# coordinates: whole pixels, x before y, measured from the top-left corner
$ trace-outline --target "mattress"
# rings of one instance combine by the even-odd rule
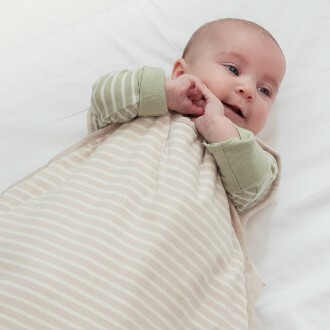
[[[254,0],[248,1],[239,0],[233,1],[216,0],[190,1],[132,0],[28,44],[0,56],[0,131],[1,169],[0,186],[1,191],[46,163],[60,152],[87,135],[86,116],[90,101],[92,83],[102,74],[119,69],[131,69],[145,65],[163,68],[169,77],[173,62],[181,56],[185,44],[194,30],[207,21],[223,17],[235,17],[251,20],[263,26],[271,32],[280,44],[287,60],[287,72],[266,128],[258,136],[282,155],[282,176],[280,189],[275,199],[263,210],[252,218],[246,226],[246,236],[251,257],[260,273],[265,284],[256,306],[260,329],[328,329],[330,322],[330,260],[328,253],[330,246],[330,144],[330,102],[327,96],[330,88],[330,3],[322,0],[293,2],[267,1]]]

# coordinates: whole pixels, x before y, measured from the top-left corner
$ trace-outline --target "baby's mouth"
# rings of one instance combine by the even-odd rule
[[[224,105],[231,110],[241,117],[244,118],[245,118],[242,112],[238,107],[234,106],[222,101],[223,105]]]

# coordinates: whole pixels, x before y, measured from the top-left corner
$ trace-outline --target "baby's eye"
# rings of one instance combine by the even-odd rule
[[[231,65],[224,65],[230,72],[237,76],[239,75],[239,71],[235,66]]]
[[[268,88],[262,87],[258,88],[258,90],[263,94],[269,97],[271,96],[271,92]]]

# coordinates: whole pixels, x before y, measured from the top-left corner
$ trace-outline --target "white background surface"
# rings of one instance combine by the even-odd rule
[[[111,7],[116,6],[130,0],[9,0],[0,0],[0,54],[4,52],[40,38],[52,32],[66,27],[87,17],[100,12]]]
[[[0,41],[2,49],[13,47],[31,40],[41,39],[0,55],[0,191],[44,164],[51,158],[86,135],[86,110],[89,104],[91,87],[97,77],[107,71],[146,65],[163,67],[168,72],[190,34],[203,22],[223,16],[244,18],[256,21],[271,31],[282,46],[287,58],[287,72],[268,124],[261,138],[281,153],[283,166],[281,187],[275,201],[248,223],[247,238],[251,256],[262,276],[265,286],[257,303],[257,313],[263,330],[328,330],[330,323],[330,178],[329,174],[330,162],[330,70],[330,1],[324,0],[281,1],[245,0],[130,0],[112,10],[73,26],[69,25],[99,10],[102,2],[107,9],[110,2],[104,1],[23,1],[14,0],[0,8]],[[39,38],[54,29],[59,31],[46,38]],[[53,9],[49,11],[43,3],[53,3]],[[17,9],[19,3],[32,4],[24,8]],[[127,17],[132,23],[126,25]],[[38,10],[31,5],[38,4]],[[43,12],[41,19],[37,14]]]

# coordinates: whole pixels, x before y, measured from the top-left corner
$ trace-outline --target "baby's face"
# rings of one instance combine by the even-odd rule
[[[247,129],[256,134],[265,126],[270,110],[273,104],[285,72],[285,60],[281,51],[274,41],[258,32],[247,29],[239,28],[227,28],[227,31],[215,36],[214,41],[202,49],[200,54],[192,61],[186,60],[186,73],[199,77],[224,105],[224,114],[234,123],[239,126]]]

